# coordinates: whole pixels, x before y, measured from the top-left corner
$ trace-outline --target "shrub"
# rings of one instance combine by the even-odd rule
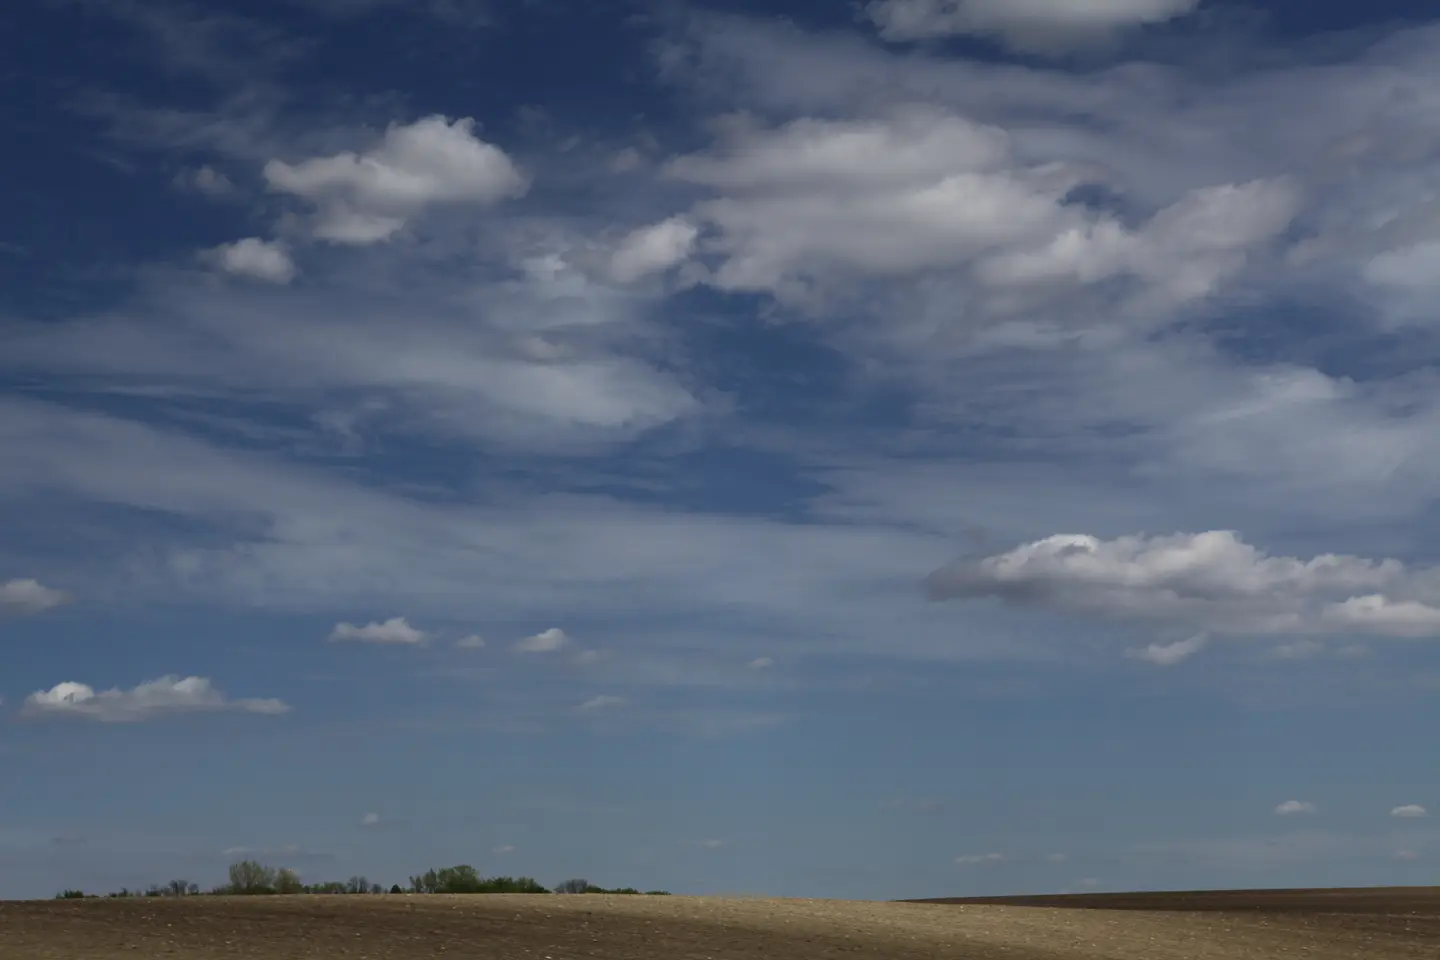
[[[209,890],[210,895],[383,894],[386,888],[361,875],[353,876],[346,882],[333,881],[305,885],[294,869],[270,867],[253,860],[240,860],[228,866],[228,883]],[[533,878],[504,876],[484,877],[472,866],[463,864],[429,871],[409,878],[409,892],[435,894],[549,894],[549,890]],[[180,896],[200,894],[199,886],[189,881],[173,880],[164,885],[154,885],[143,891],[124,888],[105,896],[112,898]],[[571,879],[563,882],[554,889],[556,893],[640,894],[638,889],[631,887],[608,889],[597,886],[584,879]],[[65,889],[55,899],[79,899],[88,897],[81,889]],[[398,883],[388,889],[393,895],[407,892]],[[650,894],[665,895],[666,891],[649,891]]]
[[[282,868],[274,872],[274,893],[288,895],[300,894],[306,892],[306,888],[297,873],[289,868]]]

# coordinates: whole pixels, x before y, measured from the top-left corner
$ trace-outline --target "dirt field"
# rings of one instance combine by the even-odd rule
[[[1265,958],[1337,959],[1440,958],[1440,889],[1099,896],[1031,899],[1026,906],[961,903],[871,903],[789,900],[734,900],[679,897],[567,896],[189,898],[0,903],[0,956],[8,960],[117,960],[123,958],[318,960],[322,958],[528,960],[827,960],[963,958],[969,960],[1258,960]]]

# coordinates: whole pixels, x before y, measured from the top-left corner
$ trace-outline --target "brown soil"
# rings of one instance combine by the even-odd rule
[[[142,899],[0,903],[0,956],[8,960],[116,960],[123,958],[314,960],[325,958],[496,960],[841,960],[942,960],[1265,960],[1269,958],[1434,960],[1440,953],[1440,890],[1346,891],[1104,895],[1023,900],[1024,906],[965,903],[901,903],[603,896],[426,896]]]

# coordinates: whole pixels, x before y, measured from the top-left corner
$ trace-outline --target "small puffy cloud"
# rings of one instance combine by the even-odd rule
[[[747,665],[750,670],[765,670],[774,666],[774,660],[766,655],[752,660]]]
[[[100,691],[82,683],[63,682],[48,690],[37,691],[26,698],[22,711],[25,715],[39,717],[71,716],[103,722],[135,722],[167,715],[197,712],[241,712],[275,716],[288,712],[290,707],[278,699],[229,699],[205,678],[169,675],[126,690],[116,688]]]
[[[703,848],[713,850],[721,848],[725,845],[724,841],[719,839],[708,839],[706,840],[700,841],[699,845]]]
[[[11,580],[0,585],[0,613],[23,615],[35,615],[47,612],[68,602],[70,597],[62,591],[45,586],[33,578],[24,578]]]
[[[875,0],[865,6],[866,13],[884,39],[901,42],[964,35],[990,38],[1014,50],[1038,53],[1058,53],[1104,41],[1122,30],[1169,21],[1188,14],[1198,6],[1201,0]]]
[[[613,708],[625,705],[627,701],[622,697],[610,695],[601,695],[592,698],[579,705],[578,710],[590,712]]]
[[[503,150],[474,136],[472,118],[451,120],[435,114],[406,125],[390,125],[379,144],[364,153],[344,152],[332,156],[311,158],[293,165],[274,159],[264,166],[264,175],[271,190],[296,196],[312,202],[319,211],[313,235],[333,242],[360,245],[386,241],[429,205],[440,203],[491,204],[526,193],[529,182]]]
[[[1236,634],[1362,633],[1404,637],[1440,636],[1440,575],[1432,568],[1412,569],[1393,559],[1376,560],[1347,555],[1325,554],[1306,559],[1266,555],[1231,531],[1161,536],[1122,536],[1109,541],[1086,535],[1055,535],[984,559],[956,564],[933,573],[926,584],[933,599],[992,597],[1014,604],[1120,619],[1169,621],[1204,625],[1209,631]]]
[[[1394,807],[1391,811],[1390,816],[1395,818],[1410,819],[1427,817],[1427,811],[1425,807],[1412,804]]]
[[[1144,648],[1128,651],[1127,656],[1159,666],[1172,666],[1190,658],[1201,651],[1208,644],[1208,635],[1198,634],[1190,638],[1168,644],[1151,644]]]
[[[1394,854],[1394,858],[1401,861],[1412,862],[1419,859],[1419,854],[1413,850],[1403,849],[1398,851]]]
[[[456,641],[454,646],[461,649],[480,649],[485,647],[486,643],[483,637],[478,634],[472,634]]]
[[[1413,600],[1393,600],[1382,595],[1374,594],[1352,598],[1329,606],[1325,611],[1325,618],[1339,629],[1398,636],[1432,636],[1440,634],[1440,607]]]
[[[641,166],[645,161],[644,155],[635,147],[631,146],[617,151],[611,158],[608,165],[612,172],[621,173],[633,170]]]
[[[183,170],[175,178],[175,185],[180,188],[215,198],[229,196],[235,192],[235,185],[226,174],[207,165],[198,168]]]
[[[662,272],[684,261],[690,255],[700,230],[685,217],[676,216],[652,225],[637,229],[624,237],[610,259],[610,273],[618,282],[629,283],[652,274]]]
[[[296,276],[297,269],[284,245],[276,241],[266,241],[256,237],[249,237],[205,251],[203,256],[226,273],[275,284],[287,284]]]
[[[382,819],[378,813],[372,812],[365,814],[360,821],[360,826],[367,828],[377,827],[382,823]]]
[[[330,642],[355,642],[375,644],[420,645],[426,642],[428,636],[425,632],[413,627],[402,617],[395,617],[383,622],[372,622],[363,626],[357,626],[347,622],[336,624],[329,637]]]
[[[1283,816],[1312,815],[1318,813],[1318,807],[1313,803],[1307,801],[1289,800],[1278,805],[1273,812],[1277,815]]]
[[[550,653],[560,650],[568,644],[570,639],[561,628],[549,628],[537,634],[524,638],[516,643],[515,648],[518,652],[527,653]]]
[[[993,864],[1001,862],[1005,859],[1004,855],[999,853],[986,853],[982,854],[972,854],[959,856],[955,858],[955,863],[962,865],[984,865]]]
[[[515,852],[516,846],[505,844],[492,848],[492,853],[503,856]]]

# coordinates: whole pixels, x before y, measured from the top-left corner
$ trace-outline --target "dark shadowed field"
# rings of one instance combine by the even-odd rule
[[[655,960],[857,960],[861,958],[999,960],[1205,960],[1440,958],[1440,889],[1103,895],[905,903],[602,896],[429,896],[214,898],[0,902],[0,958],[7,960],[111,960],[264,958],[268,960],[484,958]]]

